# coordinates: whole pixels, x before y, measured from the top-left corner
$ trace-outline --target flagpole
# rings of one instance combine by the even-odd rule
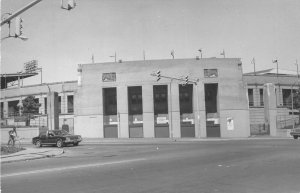
[[[297,81],[299,85],[299,77],[298,64],[297,60],[296,59],[297,72]]]
[[[223,58],[225,58],[225,52],[223,48],[223,52],[219,55],[223,55]]]
[[[276,76],[277,80],[278,90],[276,94],[276,105],[278,104],[278,97],[277,96],[280,96],[280,88],[278,76],[278,59],[274,60],[273,59],[273,63],[276,63],[277,67],[277,72]]]
[[[253,58],[252,63],[253,61],[254,69],[254,76],[256,76],[256,72],[255,63],[255,58]]]
[[[202,59],[202,49],[197,50],[200,52],[200,55]]]

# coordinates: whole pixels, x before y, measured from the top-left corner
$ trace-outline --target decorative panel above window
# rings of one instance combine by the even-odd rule
[[[216,69],[204,69],[204,77],[207,78],[214,78],[218,77],[218,70]]]
[[[115,82],[116,80],[116,73],[114,72],[110,72],[112,73],[103,73],[102,76],[102,81],[105,82]]]

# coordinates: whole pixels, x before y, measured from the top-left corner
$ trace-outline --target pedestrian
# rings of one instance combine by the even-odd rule
[[[16,127],[14,126],[12,130],[9,131],[9,137],[8,146],[12,141],[12,146],[15,146],[15,141],[17,136]]]

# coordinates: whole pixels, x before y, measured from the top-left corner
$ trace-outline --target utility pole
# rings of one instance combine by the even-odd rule
[[[113,57],[115,59],[115,63],[117,60],[117,56],[115,51],[115,54],[112,56],[109,57]]]

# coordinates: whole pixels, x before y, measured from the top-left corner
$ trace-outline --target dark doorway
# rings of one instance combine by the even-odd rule
[[[180,113],[181,133],[181,137],[195,137],[195,125],[194,121],[193,104],[193,86],[192,84],[188,84],[186,85],[179,85],[179,95],[180,109]]]
[[[129,137],[132,138],[142,138],[143,136],[143,114],[142,95],[142,87],[140,86],[135,86],[131,87],[128,87],[128,111],[129,117],[128,115],[129,121]]]
[[[206,117],[206,127],[207,137],[221,137],[220,130],[219,116],[218,107],[218,84],[205,84],[205,97]]]
[[[154,86],[153,87],[153,93],[154,105],[155,133],[155,137],[158,138],[168,138],[169,136],[169,129],[168,110],[168,86],[166,85],[156,85]]]
[[[117,93],[116,88],[103,88],[103,106],[104,122],[103,120],[104,126],[104,138],[118,138],[118,124],[117,105]]]

